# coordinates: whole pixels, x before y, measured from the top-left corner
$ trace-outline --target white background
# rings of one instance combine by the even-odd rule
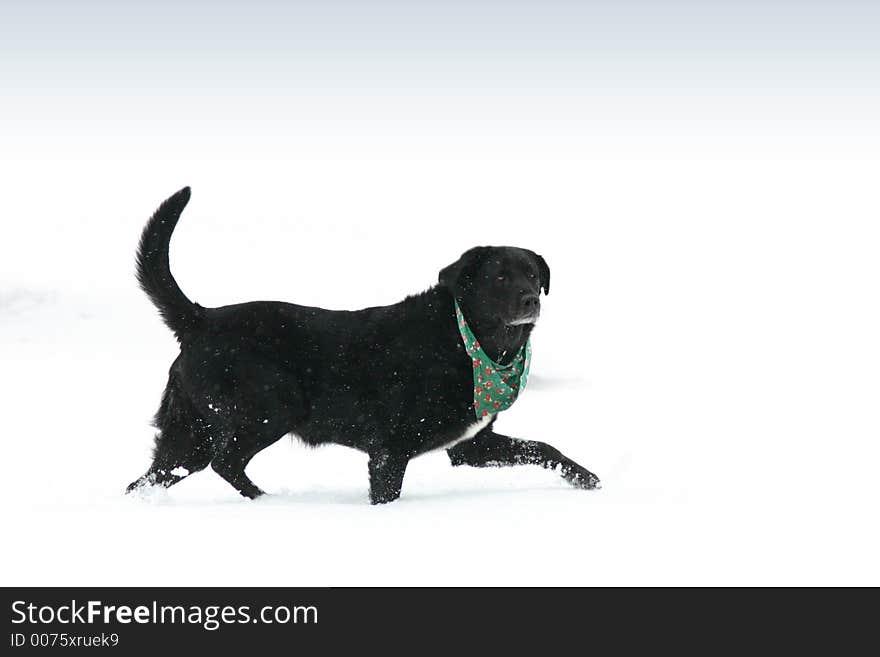
[[[0,9],[0,407],[2,435],[0,582],[6,585],[701,584],[878,584],[877,484],[880,375],[878,272],[880,13],[871,2],[366,3],[27,3],[7,2]],[[133,254],[141,227],[160,201],[187,183],[194,194],[172,242],[172,268],[184,292],[205,306],[268,298],[339,309],[391,303],[434,284],[437,271],[474,244],[517,244],[543,253],[552,268],[552,286],[536,333],[529,391],[497,424],[502,432],[549,442],[602,477],[603,491],[576,491],[539,468],[488,470],[451,468],[442,451],[411,462],[400,501],[381,508],[368,506],[366,456],[335,446],[312,450],[286,438],[254,458],[247,473],[272,496],[248,502],[208,470],[164,493],[129,499],[121,491],[149,464],[150,426],[177,345],[133,280]]]

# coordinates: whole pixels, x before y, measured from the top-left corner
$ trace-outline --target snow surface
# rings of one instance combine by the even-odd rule
[[[111,26],[125,12],[98,7],[100,22],[78,3],[70,15],[0,21],[4,84],[0,86],[0,424],[5,453],[0,488],[0,584],[9,585],[324,585],[880,584],[877,469],[880,462],[880,195],[880,135],[875,14],[820,20],[818,4],[794,27],[781,10],[753,20],[722,21],[711,39],[693,37],[693,25],[657,9],[650,38],[561,12],[591,12],[592,3],[556,5],[536,23],[510,21],[499,31],[488,8],[464,20],[450,15],[416,32],[366,13],[351,19],[359,38],[257,11],[229,2],[207,26],[186,2],[171,22],[144,3],[128,31]],[[171,266],[184,292],[204,306],[270,298],[339,309],[389,303],[434,284],[438,271],[471,245],[500,243],[530,247],[546,256],[553,280],[533,341],[532,377],[523,398],[498,420],[499,431],[549,442],[602,478],[602,491],[577,491],[541,468],[453,469],[442,451],[411,462],[400,501],[379,508],[368,505],[366,456],[339,446],[310,450],[286,438],[255,457],[247,472],[271,496],[248,502],[208,470],[167,491],[125,497],[122,490],[148,466],[156,407],[177,345],[133,280],[133,254],[142,225],[162,200],[185,184],[194,194],[172,242]],[[297,24],[322,39],[293,38]],[[616,38],[583,40],[583,28]],[[532,40],[532,24],[555,41]]]

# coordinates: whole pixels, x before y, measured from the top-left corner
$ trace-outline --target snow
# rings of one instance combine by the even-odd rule
[[[874,17],[845,33],[855,53],[818,36],[793,43],[799,57],[778,58],[785,48],[727,38],[725,48],[750,43],[747,57],[712,58],[713,43],[676,40],[673,59],[633,50],[612,60],[568,49],[581,24],[559,33],[560,51],[523,37],[490,61],[467,49],[491,52],[493,28],[477,44],[465,41],[451,73],[442,58],[417,58],[421,42],[388,40],[384,60],[336,50],[309,85],[285,66],[312,60],[253,49],[253,58],[211,48],[240,41],[192,25],[191,14],[120,39],[102,22],[82,20],[89,47],[56,74],[49,42],[0,38],[0,59],[36,66],[0,86],[0,388],[3,443],[1,581],[4,585],[345,585],[880,584],[877,469],[880,458],[880,270],[877,184],[880,158],[876,58],[860,56],[859,44],[876,52]],[[273,298],[336,309],[391,303],[434,284],[438,271],[473,245],[503,243],[531,248],[548,258],[553,281],[534,335],[529,389],[498,421],[498,431],[548,442],[601,477],[602,491],[577,491],[540,467],[453,469],[442,451],[411,462],[399,501],[378,508],[368,505],[366,456],[341,447],[310,449],[286,438],[256,456],[247,474],[271,496],[246,501],[209,469],[168,490],[121,493],[149,464],[155,412],[177,344],[133,279],[134,249],[144,222],[163,199],[186,184],[194,193],[172,242],[171,267],[184,292],[205,306]],[[148,57],[137,34],[154,39],[173,27],[166,56]],[[623,68],[598,81],[583,62],[618,61]],[[265,43],[298,43],[281,19]],[[360,45],[370,51],[371,19],[365,16]],[[785,20],[773,35],[794,40]],[[707,74],[700,62],[722,62]],[[354,78],[342,69],[359,61]]]

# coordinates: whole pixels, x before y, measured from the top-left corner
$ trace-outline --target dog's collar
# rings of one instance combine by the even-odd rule
[[[501,365],[492,360],[484,351],[466,321],[457,300],[455,300],[455,310],[457,323],[465,349],[472,361],[474,382],[474,412],[478,419],[501,412],[511,406],[527,383],[531,354],[530,340],[526,341],[509,365]]]

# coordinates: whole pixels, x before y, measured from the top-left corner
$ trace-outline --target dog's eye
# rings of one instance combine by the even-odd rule
[[[502,275],[499,275],[496,280],[500,282],[503,282],[505,279],[506,278]]]
[[[531,279],[534,279],[536,277],[535,273],[529,273],[528,277]]]

